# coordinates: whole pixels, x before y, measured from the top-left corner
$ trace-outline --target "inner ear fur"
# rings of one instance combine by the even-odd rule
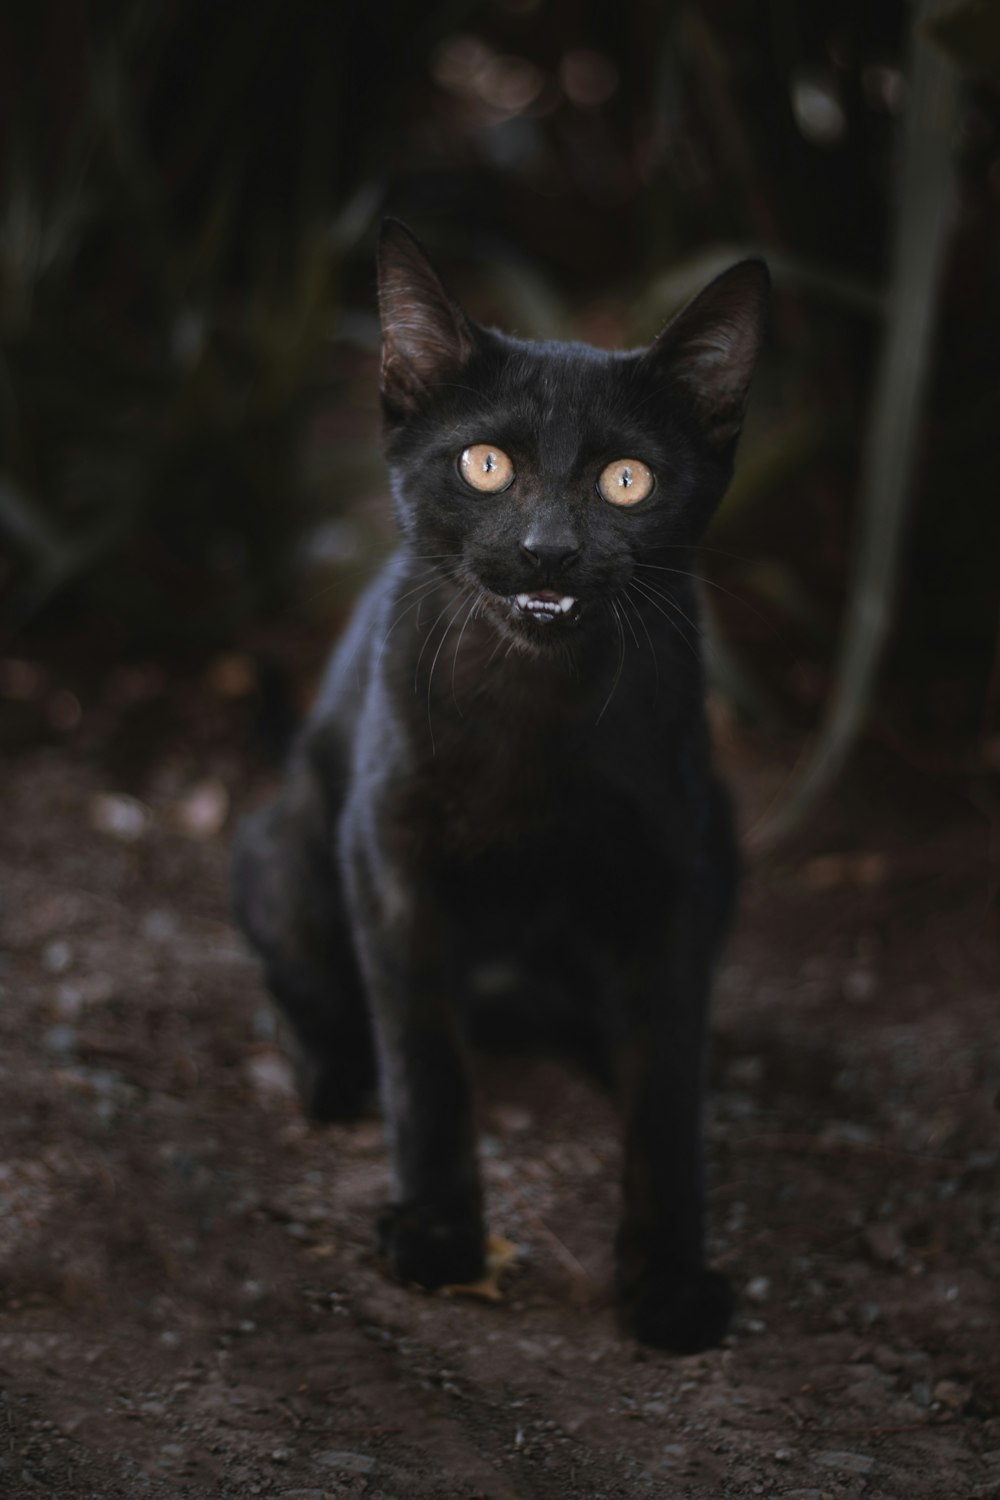
[[[739,435],[750,384],[762,337],[770,280],[766,265],[759,259],[745,259],[721,274],[699,293],[668,325],[646,352],[645,359],[663,376],[686,391],[707,438],[720,445],[733,442]]]
[[[463,367],[474,351],[474,338],[471,324],[460,306],[450,297],[418,241],[400,221],[390,219],[383,222],[378,251],[378,299],[382,333],[381,388],[388,410],[408,413],[422,406],[436,384],[443,382]]]

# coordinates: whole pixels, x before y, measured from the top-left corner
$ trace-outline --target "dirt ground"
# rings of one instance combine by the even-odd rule
[[[955,1500],[1000,1495],[1000,1203],[997,1195],[1000,1047],[986,819],[962,777],[922,778],[876,755],[790,852],[752,871],[718,988],[710,1118],[712,1256],[740,1288],[740,1314],[724,1349],[686,1360],[643,1349],[619,1333],[608,1291],[619,1151],[611,1106],[587,1082],[548,1062],[483,1066],[482,1146],[492,1229],[520,1247],[502,1304],[421,1294],[392,1284],[373,1255],[371,1217],[385,1189],[378,1122],[319,1129],[301,1119],[259,976],[226,918],[226,851],[235,816],[265,793],[271,777],[253,746],[251,667],[235,657],[166,677],[154,667],[65,676],[8,660],[0,671],[0,867],[2,1082],[0,1177],[0,1495],[7,1497],[226,1497],[509,1500],[778,1496],[791,1500],[860,1495]],[[737,738],[724,749],[749,823],[781,787],[781,755]]]

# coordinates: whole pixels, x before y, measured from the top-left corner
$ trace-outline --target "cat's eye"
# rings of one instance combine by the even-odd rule
[[[654,486],[654,475],[647,465],[638,460],[622,459],[608,464],[600,474],[597,484],[598,491],[604,499],[615,505],[625,507],[634,505],[648,497]]]
[[[514,468],[511,458],[501,449],[491,444],[475,444],[465,449],[461,454],[459,465],[462,476],[472,488],[485,493],[498,493],[507,488],[514,478]]]

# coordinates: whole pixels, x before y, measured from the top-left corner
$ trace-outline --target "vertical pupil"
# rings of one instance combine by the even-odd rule
[[[483,462],[483,468],[485,472],[490,473],[496,468],[496,458],[494,453],[490,452],[486,456]]]
[[[622,470],[621,477],[621,483],[623,487],[630,487],[632,483],[632,475],[630,467],[626,467]]]

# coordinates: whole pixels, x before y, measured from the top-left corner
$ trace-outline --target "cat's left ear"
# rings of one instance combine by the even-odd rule
[[[680,386],[688,395],[707,439],[720,447],[735,441],[739,434],[750,383],[763,332],[770,279],[766,265],[759,259],[746,259],[719,275],[673,319],[642,357],[661,377]]]
[[[406,416],[423,406],[436,384],[442,383],[461,369],[474,352],[474,336],[467,316],[448,294],[416,238],[399,221],[390,219],[383,222],[378,251],[378,298],[383,341],[380,385],[388,414]]]

